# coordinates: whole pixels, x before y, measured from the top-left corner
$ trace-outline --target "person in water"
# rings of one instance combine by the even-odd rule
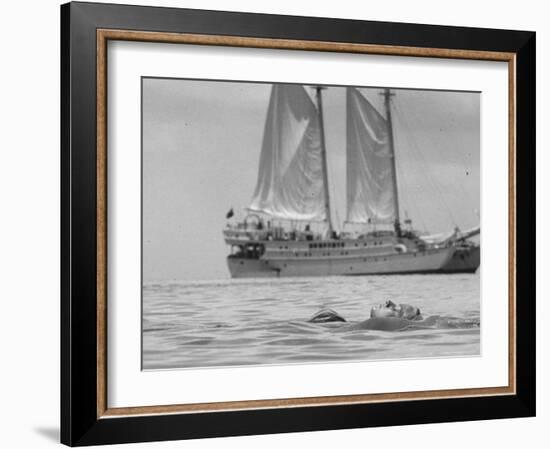
[[[402,319],[418,321],[423,319],[420,309],[416,307],[412,306],[408,304],[401,304],[397,305],[390,300],[387,300],[385,304],[381,304],[373,307],[370,313],[370,318],[385,318],[389,317],[394,318],[402,318]]]
[[[359,323],[350,325],[350,330],[359,329],[392,331],[401,330],[412,327],[417,328],[435,327],[440,328],[469,327],[479,326],[479,321],[473,320],[446,319],[438,316],[423,317],[419,308],[408,304],[396,304],[389,300],[382,304],[372,307],[370,313],[370,318]],[[343,317],[333,310],[329,309],[324,309],[313,315],[308,321],[313,323],[348,322]]]

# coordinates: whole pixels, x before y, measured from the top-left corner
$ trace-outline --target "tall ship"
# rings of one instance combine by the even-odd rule
[[[310,96],[304,85],[276,84],[272,88],[263,137],[257,183],[244,220],[235,223],[232,209],[227,215],[228,221],[222,235],[230,249],[227,261],[230,273],[233,278],[351,275],[426,273],[474,273],[480,265],[480,244],[472,238],[480,233],[480,227],[464,230],[455,228],[438,235],[426,235],[415,230],[410,219],[401,217],[392,121],[392,93],[389,88],[382,91],[385,114],[380,113],[357,88],[346,88],[346,184],[347,216],[342,230],[337,230],[333,218],[329,184],[328,165],[323,116],[323,86],[312,86],[314,95]]]

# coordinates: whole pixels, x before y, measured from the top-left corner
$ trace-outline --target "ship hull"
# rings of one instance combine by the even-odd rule
[[[441,271],[444,273],[475,273],[480,265],[480,246],[472,246],[470,247],[462,248],[458,247],[453,254],[447,263],[443,266]]]
[[[242,258],[232,256],[228,257],[228,265],[230,273],[233,278],[261,277],[300,277],[346,275],[385,275],[394,274],[472,272],[478,267],[471,264],[464,264],[460,256],[456,262],[453,257],[457,249],[451,246],[444,248],[431,249],[425,251],[409,252],[398,254],[379,255],[375,257],[321,258],[315,259],[280,259],[274,260]]]

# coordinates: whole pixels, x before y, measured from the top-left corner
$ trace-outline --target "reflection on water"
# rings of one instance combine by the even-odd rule
[[[480,299],[480,280],[478,275],[426,275],[266,279],[190,282],[167,281],[144,284],[143,292],[143,369],[158,369],[265,364],[275,364],[480,355],[480,327],[441,329],[415,329],[396,332],[349,330],[350,325],[368,318],[372,306],[390,299],[396,303],[410,303],[420,308],[424,316],[433,315],[479,321]],[[313,324],[306,321],[321,308],[332,308],[347,319],[348,323]]]

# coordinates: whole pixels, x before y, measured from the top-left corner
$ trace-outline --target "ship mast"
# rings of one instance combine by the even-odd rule
[[[328,226],[328,234],[331,238],[334,230],[330,211],[330,202],[328,178],[328,170],[327,155],[325,141],[324,125],[323,116],[322,98],[321,91],[326,87],[319,86],[315,86],[316,94],[317,106],[320,128],[320,134],[321,150],[323,162],[324,191],[325,201],[325,210]]]
[[[394,197],[395,219],[394,226],[396,234],[400,236],[401,232],[398,191],[397,177],[396,160],[395,154],[393,130],[391,110],[390,101],[390,97],[396,95],[391,93],[389,88],[385,88],[383,93],[385,102],[386,115],[388,127],[388,129],[390,156],[392,160],[392,174],[394,193]]]

